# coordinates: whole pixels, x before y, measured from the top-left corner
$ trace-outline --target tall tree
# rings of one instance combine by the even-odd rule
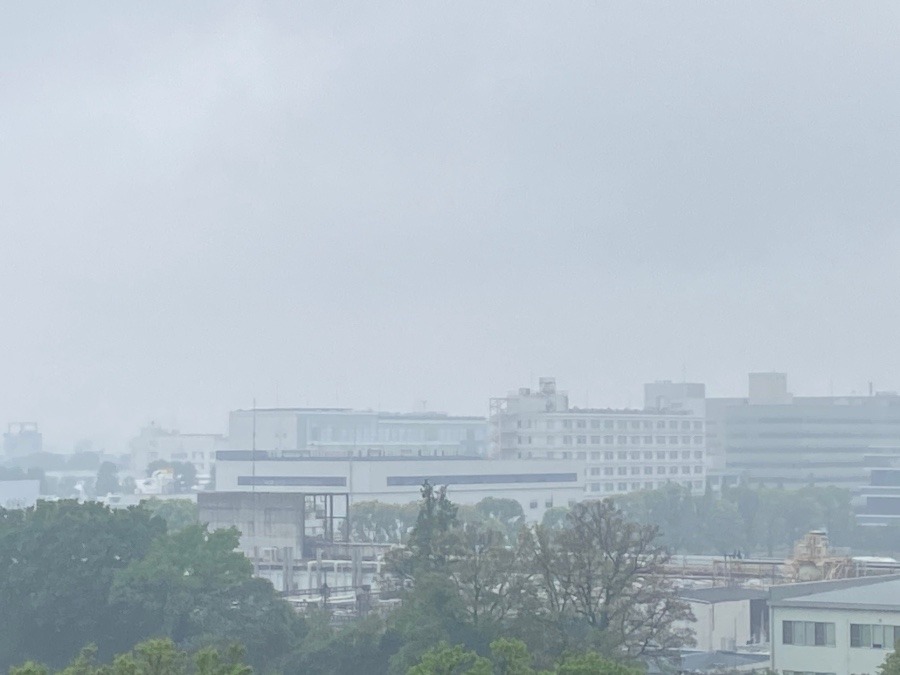
[[[609,655],[631,657],[660,654],[670,649],[691,643],[691,632],[675,628],[676,621],[692,618],[688,607],[680,601],[671,584],[660,572],[669,558],[667,550],[658,543],[658,529],[654,526],[636,524],[626,519],[610,500],[580,503],[571,510],[567,528],[551,533],[536,525],[530,532],[530,563],[540,582],[540,596],[544,598],[547,615],[558,624],[571,620],[586,627],[589,637],[598,649]]]

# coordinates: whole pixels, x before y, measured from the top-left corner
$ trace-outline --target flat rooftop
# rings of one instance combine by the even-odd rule
[[[770,606],[781,607],[874,610],[900,612],[900,575],[887,575],[882,577],[864,577],[856,579],[796,584],[774,588],[770,592]]]

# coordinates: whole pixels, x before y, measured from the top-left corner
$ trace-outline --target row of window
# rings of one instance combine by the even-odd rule
[[[789,621],[782,621],[782,644],[791,645],[814,646],[835,646],[835,624],[827,622]],[[850,624],[850,646],[855,648],[892,649],[900,637],[900,626],[877,624]]]
[[[603,467],[590,467],[590,476],[597,476],[601,475],[608,476],[617,475],[621,476],[630,475],[650,475],[654,474],[654,467],[650,466],[634,466],[628,467],[620,466],[616,467],[607,466]],[[679,466],[655,466],[655,473],[659,475],[669,474],[672,475],[679,473]],[[688,475],[692,473],[691,466],[685,465],[680,467],[680,473]],[[693,474],[703,474],[703,466],[696,464],[693,468]]]
[[[609,452],[590,452],[590,461],[642,461],[666,461],[688,460],[692,458],[696,460],[702,460],[704,455],[703,451],[680,451],[671,451],[667,453],[663,451],[652,452],[646,451],[642,453],[634,451],[630,452],[620,451],[616,453]],[[578,452],[562,451],[557,458],[568,459],[586,460],[589,455],[585,452]],[[553,451],[547,451],[545,455],[547,459],[555,459],[558,455]],[[529,451],[528,457],[532,456]]]
[[[662,429],[676,430],[680,429],[684,431],[691,430],[698,431],[703,429],[703,421],[677,420],[658,420],[654,423],[650,420],[605,420],[563,419],[559,428],[566,429],[584,429],[588,428],[597,429],[639,430]],[[517,420],[517,428],[524,429],[537,428],[537,423],[531,419]],[[545,428],[549,430],[557,428],[556,424],[557,420],[546,420]]]
[[[559,437],[550,435],[545,438],[546,445],[556,445],[559,439],[563,445],[631,445],[692,445],[702,445],[704,441],[703,436],[642,436],[617,436],[572,436],[566,435]],[[536,437],[519,435],[516,440],[519,445],[533,445]],[[539,445],[542,437],[537,437]]]
[[[587,491],[595,493],[601,492],[608,493],[618,493],[630,491],[648,490],[652,490],[658,487],[661,488],[673,481],[661,481],[657,482],[647,481],[645,482],[620,482],[616,483],[610,482],[600,483],[596,482],[590,483],[585,487]],[[687,488],[699,489],[704,487],[703,481],[698,481],[676,481],[675,483],[679,484]]]

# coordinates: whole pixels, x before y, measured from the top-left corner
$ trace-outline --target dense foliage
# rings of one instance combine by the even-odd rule
[[[42,502],[28,510],[0,511],[0,602],[5,610],[0,615],[0,667],[4,669],[28,659],[61,668],[87,644],[96,644],[98,658],[105,661],[150,637],[168,637],[184,648],[236,641],[245,644],[252,663],[263,667],[287,653],[301,633],[302,624],[267,582],[252,578],[250,562],[236,550],[238,533],[233,530],[212,532],[197,523],[170,534],[165,521],[143,508],[112,511],[96,503]]]
[[[630,520],[659,527],[660,539],[672,552],[700,554],[733,554],[784,555],[790,551],[794,543],[811,529],[826,528],[834,545],[849,547],[859,554],[870,553],[889,555],[900,554],[900,528],[868,528],[857,525],[849,491],[833,487],[809,487],[798,489],[731,487],[720,493],[696,495],[675,483],[657,490],[637,492],[615,498],[615,503]],[[407,543],[418,516],[418,509],[410,504],[402,506],[369,502],[354,505],[352,516],[353,533],[358,540],[388,543]],[[459,506],[457,520],[499,532],[510,544],[515,543],[525,520],[521,506],[514,500],[490,498],[473,507]],[[569,508],[556,506],[543,513],[542,525],[550,530],[566,526]]]

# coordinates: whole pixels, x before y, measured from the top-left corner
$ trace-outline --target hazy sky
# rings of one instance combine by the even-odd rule
[[[417,405],[457,413],[485,413],[488,397],[553,374],[578,405],[640,405],[642,382],[657,379],[703,380],[712,395],[741,395],[748,370],[787,370],[792,391],[807,394],[900,388],[900,7],[895,3],[517,3],[418,3],[5,3],[0,6],[0,421],[38,420],[52,446],[63,448],[86,436],[114,449],[151,418],[187,431],[224,431],[228,409],[278,403],[410,409]]]

